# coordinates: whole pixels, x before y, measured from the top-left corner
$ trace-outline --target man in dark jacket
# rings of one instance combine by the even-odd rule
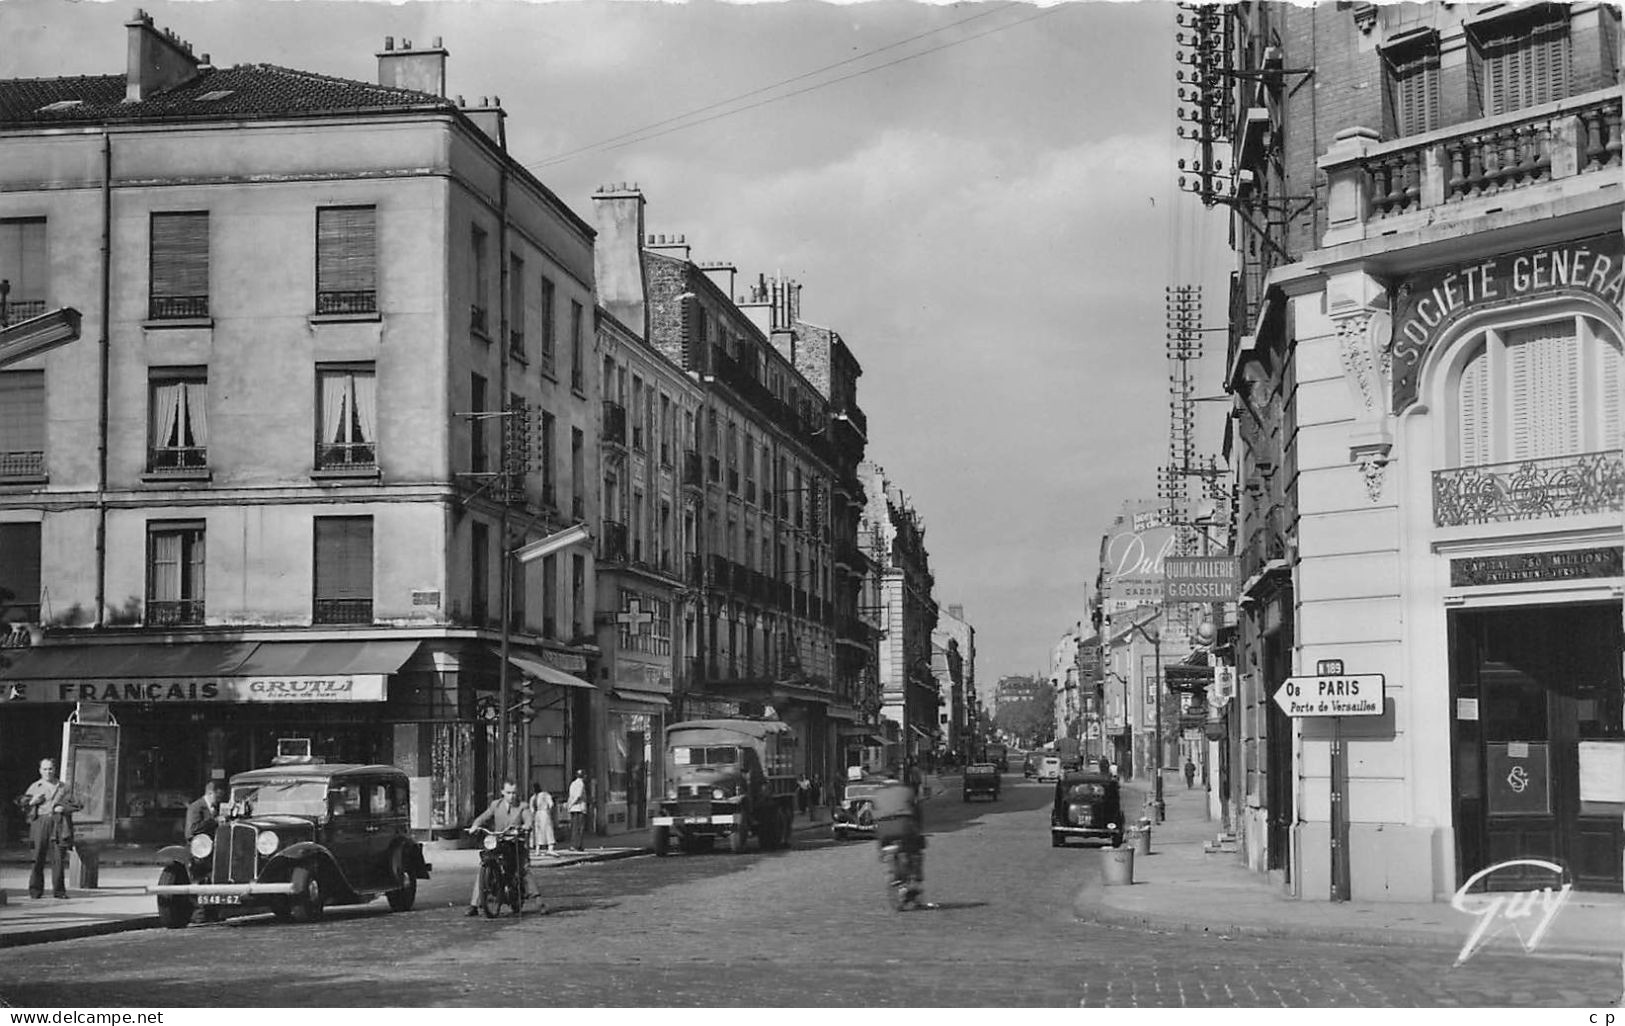
[[[189,843],[193,837],[199,834],[206,834],[212,837],[215,832],[219,815],[220,795],[220,783],[212,778],[205,786],[202,797],[194,801],[187,806],[185,818],[184,833],[185,840]]]
[[[40,779],[33,783],[19,800],[30,825],[30,843],[33,861],[29,884],[30,897],[43,898],[45,863],[52,859],[53,897],[68,898],[65,880],[66,861],[73,842],[72,814],[81,807],[72,797],[71,790],[57,775],[57,762],[47,757],[39,763]]]

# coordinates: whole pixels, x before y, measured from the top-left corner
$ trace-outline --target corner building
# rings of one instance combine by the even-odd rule
[[[1229,377],[1236,397],[1232,461],[1239,474],[1242,613],[1235,648],[1242,690],[1229,709],[1233,806],[1248,862],[1306,899],[1445,900],[1477,873],[1512,859],[1546,859],[1580,890],[1620,890],[1625,802],[1625,720],[1621,697],[1622,473],[1620,394],[1622,282],[1620,11],[1615,5],[1240,4],[1215,11],[1230,43],[1231,156],[1237,173],[1224,197],[1237,212]],[[1387,695],[1381,716],[1287,718],[1271,699],[1285,679],[1340,665],[1347,674],[1383,674]],[[1544,886],[1500,871],[1489,887]]]

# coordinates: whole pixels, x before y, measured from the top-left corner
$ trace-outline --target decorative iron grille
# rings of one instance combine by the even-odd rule
[[[149,306],[149,320],[204,318],[209,316],[209,296],[151,296]]]
[[[203,600],[152,600],[147,603],[145,611],[145,623],[149,626],[165,626],[199,624],[204,622],[205,608]]]
[[[376,291],[369,290],[318,291],[316,295],[316,314],[321,315],[368,314],[377,312]]]
[[[313,604],[313,622],[317,624],[370,624],[373,619],[373,603],[371,599],[349,598],[316,598]]]
[[[45,472],[44,451],[0,451],[0,478],[11,477],[26,477],[43,476]]]
[[[1620,512],[1625,504],[1625,451],[1609,451],[1445,469],[1433,473],[1434,522],[1440,527],[1549,518],[1596,513]]]

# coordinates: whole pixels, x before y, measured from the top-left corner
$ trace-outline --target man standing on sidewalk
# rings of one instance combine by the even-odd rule
[[[585,824],[587,809],[587,787],[584,770],[578,769],[569,787],[566,802],[566,810],[570,817],[571,825],[571,846],[574,851],[582,851],[585,831]]]
[[[43,898],[45,864],[48,858],[52,858],[53,897],[68,898],[65,880],[65,866],[73,837],[72,813],[81,807],[72,799],[69,787],[58,779],[56,761],[47,757],[39,763],[40,779],[33,783],[19,800],[30,824],[30,841],[33,859],[29,885],[30,896],[36,899]]]

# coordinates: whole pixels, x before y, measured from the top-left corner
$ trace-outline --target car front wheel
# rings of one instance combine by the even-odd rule
[[[317,873],[309,866],[299,866],[293,871],[290,881],[293,886],[293,895],[290,907],[291,918],[297,922],[312,922],[321,918],[325,905],[325,899]]]
[[[189,897],[178,895],[159,895],[157,899],[158,915],[160,923],[164,928],[177,929],[187,926],[191,919],[195,905]],[[172,864],[161,871],[158,882],[162,886],[184,885],[189,883],[185,869],[180,864]]]

